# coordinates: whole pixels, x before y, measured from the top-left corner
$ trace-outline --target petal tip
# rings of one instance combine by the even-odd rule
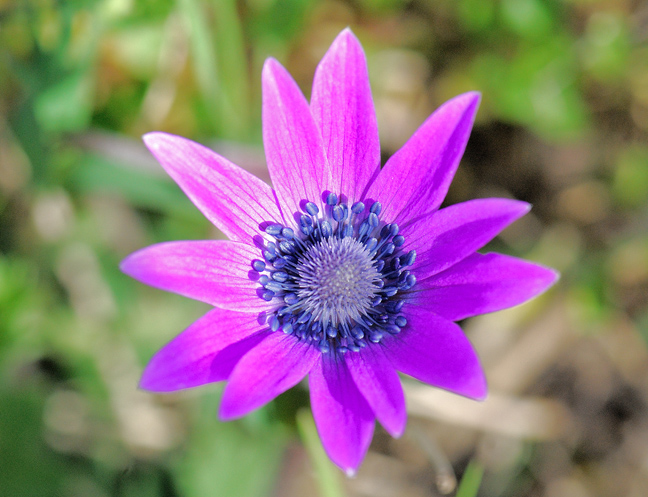
[[[344,471],[347,477],[350,478],[354,478],[357,474],[357,469],[355,468],[344,468]]]

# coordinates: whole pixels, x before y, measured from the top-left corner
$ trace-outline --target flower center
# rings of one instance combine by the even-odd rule
[[[297,295],[301,307],[311,314],[312,318],[327,328],[329,324],[335,327],[350,321],[359,321],[364,313],[368,312],[371,307],[371,302],[379,289],[380,276],[373,263],[372,257],[365,245],[349,237],[341,239],[332,237],[318,242],[304,253],[297,266],[299,276],[296,280],[298,288]]]
[[[406,293],[414,286],[416,279],[405,267],[413,265],[416,251],[403,252],[404,239],[395,223],[382,224],[379,218],[381,207],[380,202],[374,202],[367,213],[363,202],[357,202],[349,208],[345,202],[339,202],[336,194],[328,194],[324,213],[312,202],[307,203],[299,222],[299,234],[280,224],[272,224],[264,228],[266,233],[275,239],[264,246],[261,259],[252,260],[252,267],[260,274],[258,295],[275,306],[267,315],[267,321],[271,330],[295,335],[300,339],[313,342],[324,353],[332,350],[340,352],[357,351],[371,343],[379,343],[386,334],[398,334],[407,322],[401,311]]]

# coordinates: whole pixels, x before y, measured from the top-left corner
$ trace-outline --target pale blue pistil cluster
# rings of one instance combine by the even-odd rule
[[[416,284],[416,277],[406,268],[414,263],[416,251],[403,252],[405,240],[395,223],[382,224],[380,220],[381,204],[375,201],[367,211],[363,202],[356,202],[350,207],[331,192],[326,199],[324,213],[312,202],[306,203],[299,221],[299,233],[280,224],[271,224],[264,229],[274,240],[267,243],[262,252],[263,259],[252,260],[252,266],[259,274],[259,296],[269,302],[276,303],[278,307],[268,314],[267,322],[272,331],[280,330],[316,344],[323,353],[357,351],[371,343],[378,343],[388,334],[398,334],[408,322],[401,313],[406,292]]]

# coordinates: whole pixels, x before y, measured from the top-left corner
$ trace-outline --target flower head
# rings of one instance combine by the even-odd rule
[[[132,254],[122,264],[123,271],[144,283],[209,303],[215,307],[155,354],[143,374],[140,387],[160,393],[226,380],[219,413],[222,420],[236,419],[259,407],[308,376],[313,413],[322,442],[331,459],[348,473],[356,470],[369,447],[376,418],[393,437],[404,433],[407,413],[398,371],[427,383],[476,399],[484,399],[487,391],[485,377],[474,350],[455,321],[516,305],[544,291],[558,276],[552,270],[508,256],[476,252],[530,208],[527,203],[505,199],[479,199],[439,209],[463,153],[480,99],[477,93],[462,94],[440,107],[381,169],[378,133],[363,50],[349,29],[339,35],[317,68],[310,105],[285,69],[271,58],[263,68],[263,140],[273,188],[210,150],[188,140],[159,132],[144,136],[146,145],[204,215],[229,237],[229,241],[188,241],[157,244]]]

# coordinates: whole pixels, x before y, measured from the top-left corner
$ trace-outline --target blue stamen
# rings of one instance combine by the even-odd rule
[[[416,255],[415,251],[404,252],[405,239],[396,223],[381,223],[381,202],[372,202],[367,216],[361,216],[365,209],[364,202],[357,201],[349,207],[342,196],[331,192],[326,195],[323,211],[313,202],[306,202],[295,227],[270,222],[263,230],[271,239],[261,251],[262,259],[251,260],[251,267],[260,274],[258,295],[273,306],[266,321],[271,331],[282,331],[317,347],[323,354],[355,352],[378,343],[387,335],[397,335],[408,321],[401,313],[408,291],[416,284],[416,278],[406,267],[413,265]]]

